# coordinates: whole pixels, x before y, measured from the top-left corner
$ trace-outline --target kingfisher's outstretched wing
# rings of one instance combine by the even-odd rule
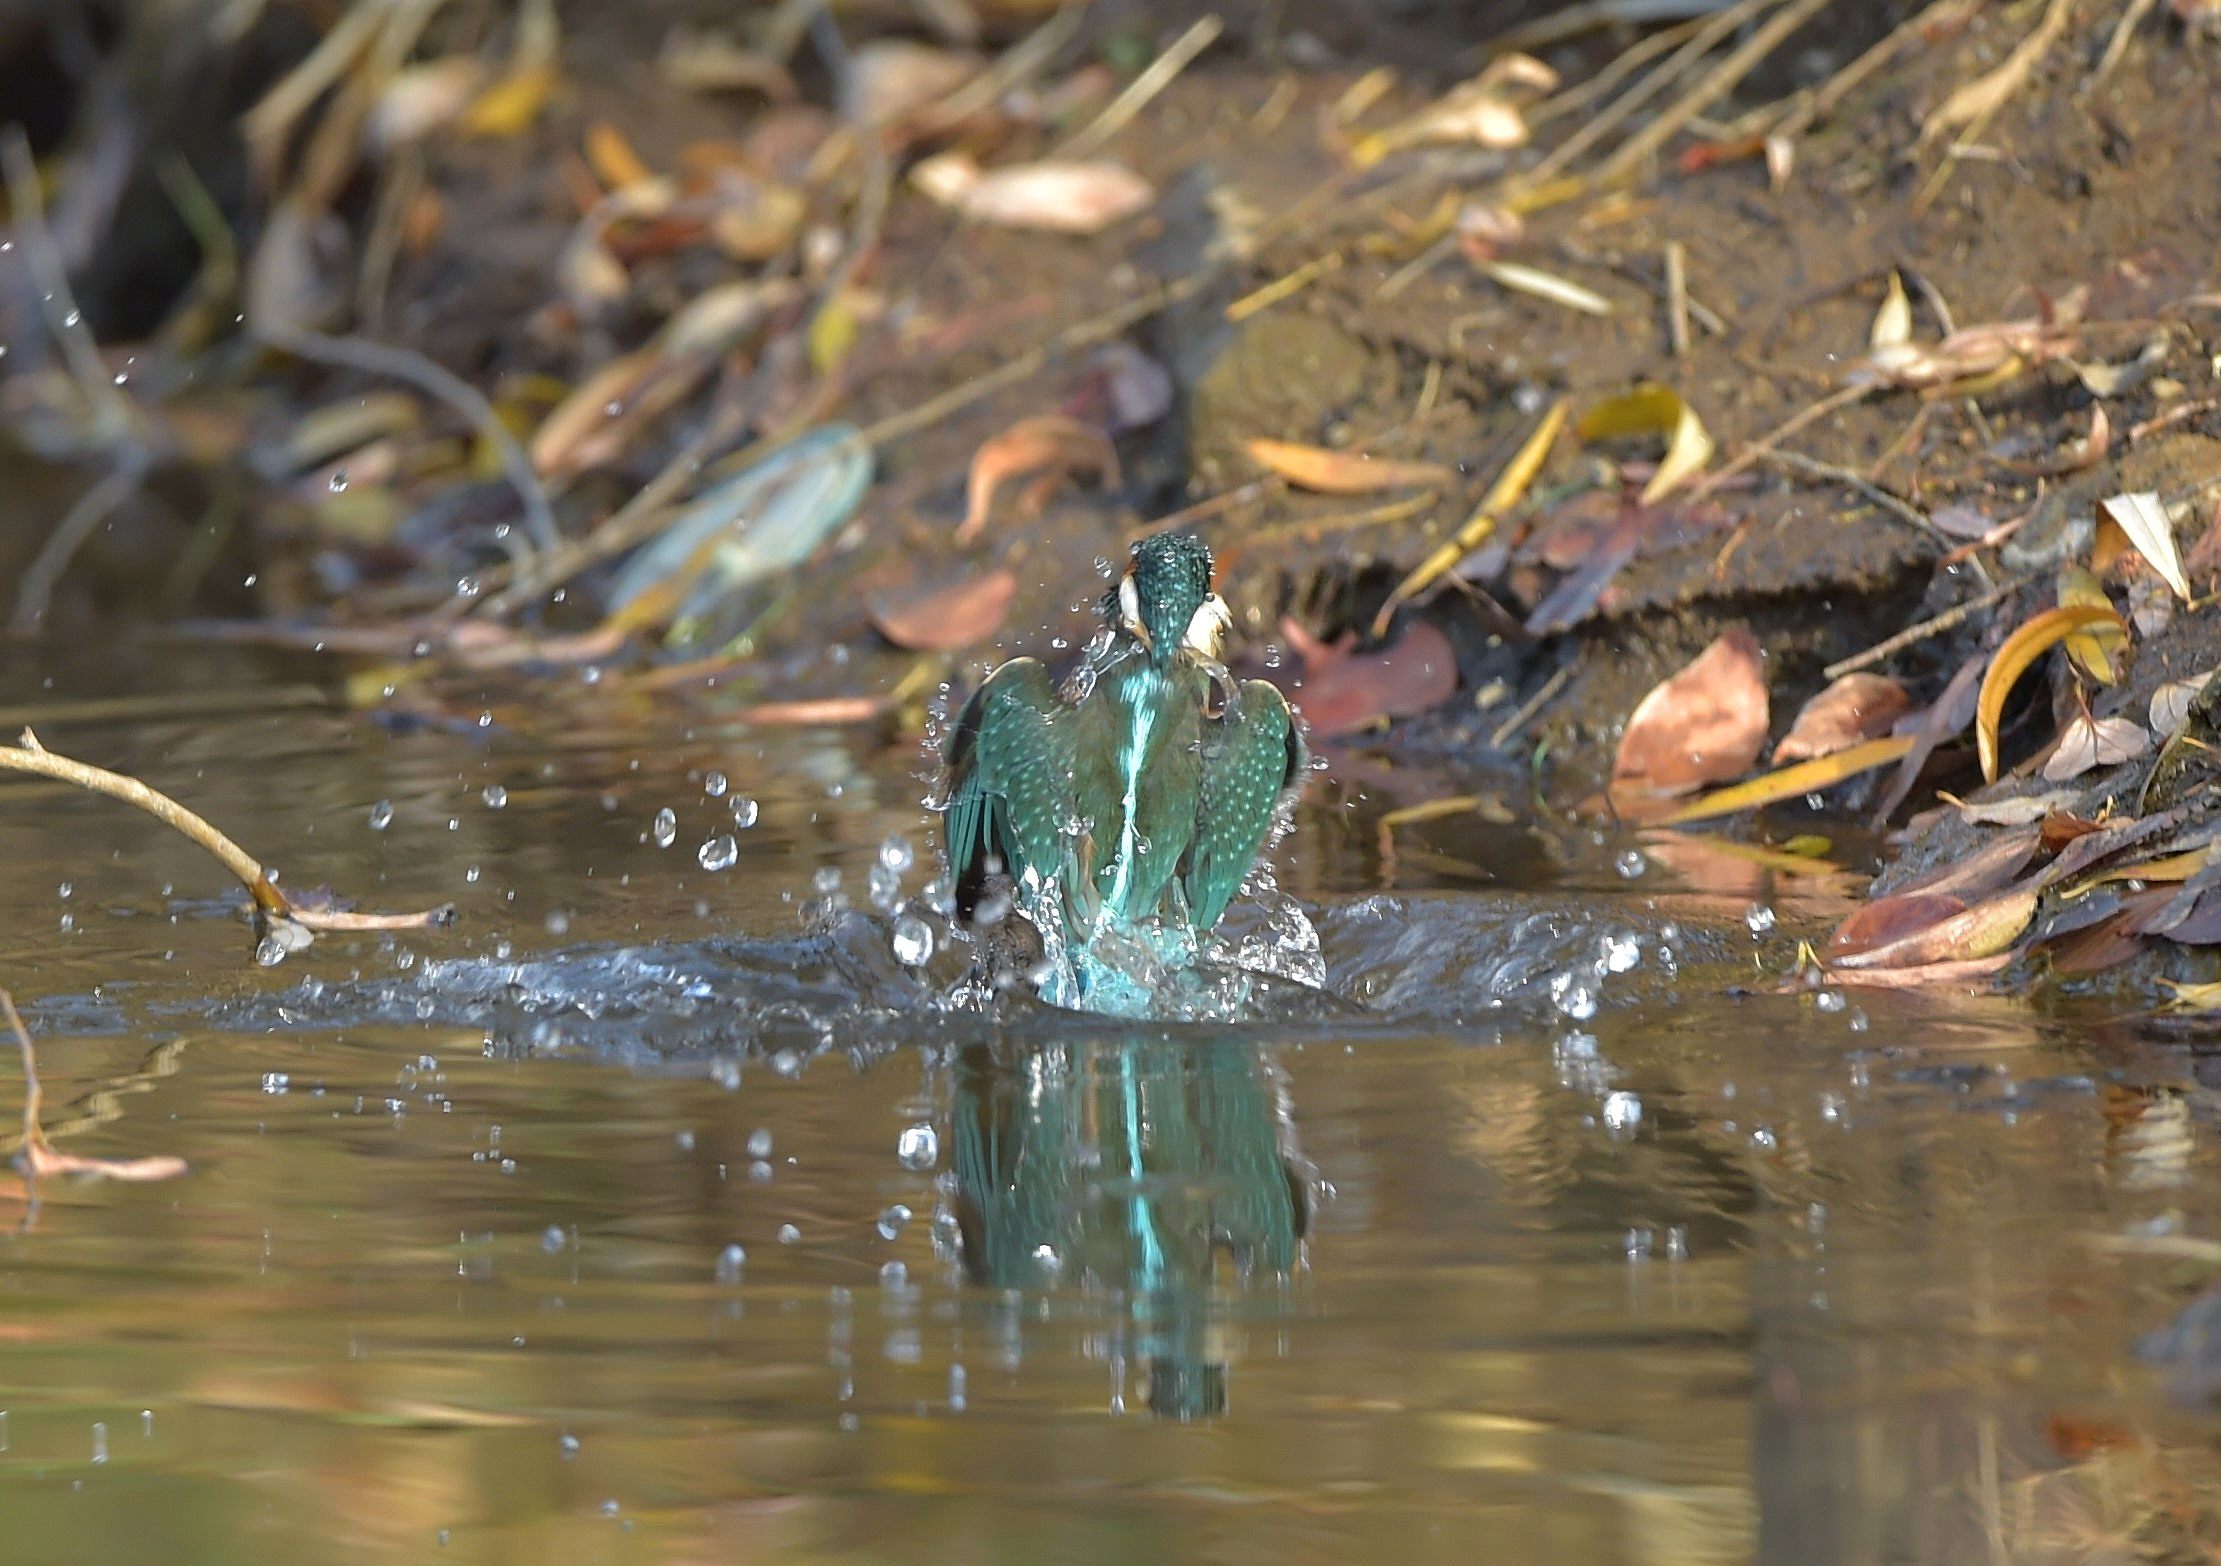
[[[946,846],[960,918],[971,920],[985,889],[991,859],[1015,880],[1031,869],[1044,878],[1061,873],[1066,844],[1063,825],[1070,817],[1069,725],[1051,677],[1040,660],[1019,657],[998,668],[963,707],[947,745],[948,803],[944,820]]]
[[[1196,833],[1181,876],[1194,928],[1199,934],[1215,925],[1247,875],[1272,828],[1274,813],[1284,795],[1299,784],[1305,764],[1305,748],[1282,692],[1267,681],[1248,680],[1223,715],[1204,724]]]

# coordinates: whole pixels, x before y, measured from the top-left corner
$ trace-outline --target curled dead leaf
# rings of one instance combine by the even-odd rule
[[[1679,392],[1668,386],[1654,382],[1641,384],[1631,391],[1593,404],[1581,413],[1575,423],[1576,433],[1585,441],[1644,436],[1664,437],[1665,453],[1641,494],[1642,503],[1650,506],[1700,472],[1709,461],[1716,447],[1706,428]]]
[[[1697,659],[1650,691],[1627,721],[1615,759],[1613,778],[1615,790],[1623,785],[1654,795],[1680,795],[1709,783],[1725,781],[1746,771],[1761,755],[1769,723],[1769,706],[1758,644],[1747,628],[1736,627],[1719,636]]]
[[[2063,783],[2098,767],[2117,765],[2145,754],[2150,748],[2151,736],[2131,719],[2123,717],[2096,719],[2087,713],[2079,713],[2069,722],[2041,772],[2045,780]]]
[[[1120,470],[1115,448],[1101,428],[1058,413],[1024,419],[982,444],[974,456],[968,473],[966,514],[953,536],[957,544],[969,543],[986,526],[997,491],[1006,480],[1026,475],[1037,475],[1022,504],[1028,511],[1037,511],[1072,472],[1091,471],[1108,487],[1120,483]]]
[[[999,568],[954,583],[875,601],[870,614],[875,628],[893,644],[912,651],[957,651],[986,641],[1001,628],[1017,595],[1018,581],[1012,572]]]
[[[1915,968],[1944,963],[1956,964],[1983,960],[2002,954],[2027,927],[2036,911],[2038,895],[2034,890],[2008,891],[1884,942],[1838,957],[1834,966],[1846,969]]]
[[[1911,697],[1901,683],[1885,676],[1856,672],[1843,676],[1809,700],[1799,712],[1788,735],[1777,746],[1772,757],[1776,764],[1825,756],[1888,733],[1897,720],[1912,709]]]
[[[1456,478],[1452,470],[1439,464],[1374,458],[1360,451],[1328,449],[1257,437],[1243,442],[1243,451],[1262,466],[1302,488],[1321,493],[1347,495],[1374,493],[1396,487],[1445,486]]]
[[[2059,606],[2036,615],[2016,629],[1998,649],[1983,674],[1976,707],[1977,741],[1984,777],[1994,782],[1998,772],[1998,733],[2007,696],[2018,679],[2040,655],[2076,631],[2105,623],[2122,629],[2122,619],[2110,607],[2088,606]]]
[[[2098,503],[2099,537],[2092,549],[2094,559],[2118,553],[2118,540],[2124,540],[2156,571],[2182,602],[2189,603],[2193,596],[2178,550],[2174,522],[2169,510],[2153,492],[2116,495]],[[2109,551],[2107,533],[2110,528],[2116,540]]]
[[[1458,689],[1455,655],[1444,633],[1426,621],[1412,621],[1395,641],[1374,651],[1354,652],[1355,635],[1346,634],[1334,644],[1322,643],[1294,620],[1283,619],[1281,633],[1302,661],[1304,673],[1292,696],[1315,737],[1330,738],[1356,733],[1386,718],[1416,715],[1445,701]]]
[[[1939,893],[1913,892],[1872,899],[1848,916],[1831,935],[1824,952],[1831,961],[1894,944],[1966,911],[1968,905],[1959,897]]]
[[[2156,734],[2171,735],[2185,727],[2189,717],[2192,703],[2209,678],[2202,676],[2166,683],[2157,688],[2151,696],[2148,709],[2150,728]]]

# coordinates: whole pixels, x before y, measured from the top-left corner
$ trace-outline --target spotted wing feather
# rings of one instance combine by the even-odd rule
[[[1243,681],[1238,697],[1221,717],[1204,724],[1197,829],[1181,879],[1195,929],[1200,932],[1213,927],[1238,891],[1271,832],[1275,813],[1284,797],[1300,783],[1306,752],[1283,694],[1268,681]]]

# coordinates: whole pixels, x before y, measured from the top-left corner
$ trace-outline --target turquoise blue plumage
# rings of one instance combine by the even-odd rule
[[[1284,695],[1268,681],[1235,681],[1218,658],[1230,617],[1211,587],[1212,555],[1192,536],[1167,533],[1136,544],[1128,571],[1104,600],[1104,629],[1061,689],[1040,661],[1021,657],[999,667],[962,709],[947,744],[946,846],[961,918],[974,919],[997,875],[1007,877],[1027,910],[1068,952],[1081,953],[1106,932],[1145,930],[1200,937],[1218,922],[1272,835],[1276,814],[1301,780],[1304,745]]]

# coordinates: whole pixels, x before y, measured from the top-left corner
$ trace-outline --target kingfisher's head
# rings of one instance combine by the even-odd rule
[[[1209,549],[1193,535],[1163,532],[1135,543],[1127,570],[1105,605],[1111,622],[1138,639],[1154,664],[1167,666],[1184,650],[1215,664],[1232,617],[1225,604],[1212,590],[1213,559]]]

